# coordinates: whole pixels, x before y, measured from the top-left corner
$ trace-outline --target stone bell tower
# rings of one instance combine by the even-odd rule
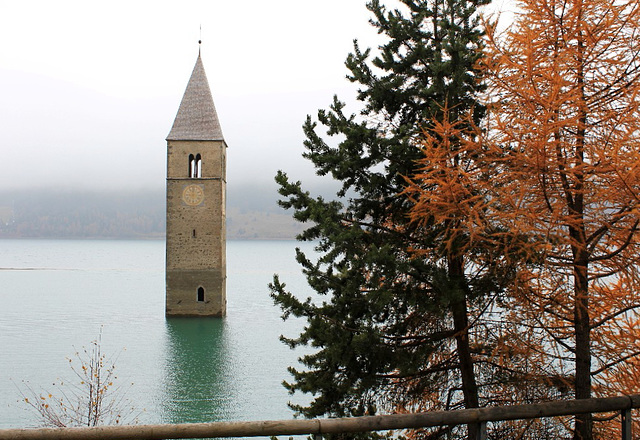
[[[166,316],[224,316],[226,312],[226,234],[225,230],[226,212],[226,144],[224,140],[200,54],[197,60],[184,94],[171,130],[167,138],[166,224]]]

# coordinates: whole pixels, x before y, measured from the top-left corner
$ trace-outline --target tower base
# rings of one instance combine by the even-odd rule
[[[167,270],[166,275],[166,316],[200,316],[221,317],[226,316],[226,277],[223,277],[219,271],[205,270]]]

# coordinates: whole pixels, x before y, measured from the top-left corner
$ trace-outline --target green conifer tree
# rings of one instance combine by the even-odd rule
[[[291,346],[308,345],[317,351],[302,357],[303,369],[290,368],[294,381],[285,384],[291,392],[313,393],[314,398],[308,406],[292,406],[304,416],[353,416],[395,411],[404,402],[420,398],[426,390],[439,389],[443,409],[456,389],[463,391],[458,403],[449,402],[449,407],[478,407],[478,392],[469,345],[466,303],[469,298],[499,288],[487,282],[469,283],[452,260],[449,264],[412,256],[410,248],[428,245],[433,236],[409,222],[408,214],[411,204],[403,192],[407,177],[415,174],[422,147],[422,130],[446,116],[450,120],[468,118],[470,126],[480,122],[484,109],[476,99],[482,88],[476,63],[480,55],[482,33],[476,20],[477,8],[490,0],[400,0],[398,9],[389,10],[375,0],[366,5],[375,17],[371,22],[388,39],[374,59],[354,41],[354,51],[347,57],[348,79],[360,85],[357,97],[364,104],[359,114],[345,114],[345,104],[336,97],[328,110],[319,110],[316,122],[309,116],[303,128],[306,136],[304,156],[313,162],[318,174],[330,176],[342,184],[334,201],[312,196],[280,171],[277,176],[282,207],[294,210],[294,218],[310,225],[298,239],[318,242],[318,258],[310,258],[298,250],[297,257],[310,285],[320,296],[302,301],[276,275],[270,289],[275,302],[282,308],[284,319],[292,316],[306,318],[306,325],[300,336],[282,339]],[[319,123],[336,142],[330,144],[318,133]],[[455,356],[435,355],[454,351]]]

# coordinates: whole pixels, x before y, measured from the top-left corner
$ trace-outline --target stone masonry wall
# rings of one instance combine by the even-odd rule
[[[169,141],[168,146],[167,177],[167,232],[166,247],[167,315],[224,315],[226,310],[226,264],[225,207],[226,199],[225,164],[226,146],[223,141]],[[202,158],[202,178],[189,178],[189,154],[200,154]],[[193,185],[202,197],[195,199],[183,198],[184,190]],[[201,287],[206,290],[205,301],[197,301],[197,291]]]

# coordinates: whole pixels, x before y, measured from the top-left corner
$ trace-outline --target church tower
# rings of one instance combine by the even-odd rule
[[[226,213],[226,144],[224,140],[200,54],[199,54],[167,140],[166,225],[166,316],[224,316],[226,312],[226,233],[225,229]]]

